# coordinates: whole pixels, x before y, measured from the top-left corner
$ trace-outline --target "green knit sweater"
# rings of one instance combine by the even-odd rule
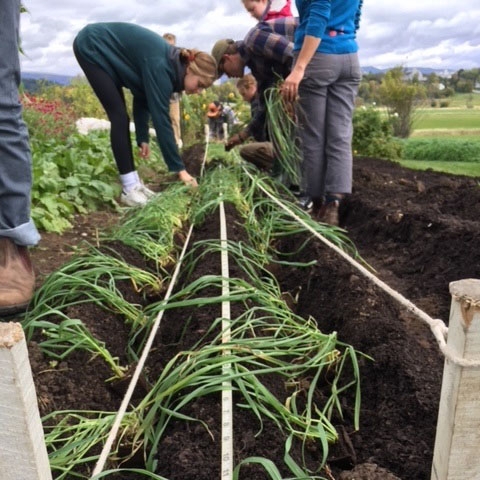
[[[176,172],[185,169],[176,144],[169,113],[170,98],[173,92],[183,91],[186,68],[179,60],[179,49],[169,45],[160,35],[132,23],[90,23],[79,32],[75,40],[76,47],[81,55],[88,61],[100,67],[111,76],[117,86],[129,89],[133,95],[133,112],[138,145],[149,141],[148,126],[150,117],[156,132],[158,142],[169,171]]]

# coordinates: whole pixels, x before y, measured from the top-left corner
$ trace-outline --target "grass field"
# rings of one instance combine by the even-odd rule
[[[461,94],[449,99],[449,107],[444,108],[434,107],[423,108],[416,111],[411,138],[466,140],[480,143],[480,94]],[[480,178],[480,163],[453,161],[449,162],[437,161],[425,161],[404,159],[399,162],[409,168],[423,170],[430,169],[437,171],[460,175],[466,175]]]
[[[433,107],[419,108],[414,115],[413,132],[412,136],[468,136],[475,140],[478,134],[480,137],[480,93],[472,94],[457,94],[453,97],[448,99],[449,106],[445,108]]]
[[[480,107],[476,108],[452,108],[430,108],[420,109],[415,112],[415,117],[413,126],[414,130],[421,130],[442,129],[468,131],[469,130],[476,130],[480,131]]]
[[[415,170],[426,170],[430,169],[434,171],[458,175],[463,175],[473,177],[478,177],[480,181],[480,163],[464,162],[418,161],[420,160],[401,160],[397,162],[406,167]]]

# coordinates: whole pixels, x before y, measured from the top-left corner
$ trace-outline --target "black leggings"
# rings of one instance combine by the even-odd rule
[[[109,75],[98,66],[85,60],[79,52],[74,42],[73,49],[78,62],[96,95],[104,108],[109,120],[111,124],[110,134],[111,146],[117,167],[120,174],[126,174],[135,170],[129,126],[130,121],[122,88],[118,87]]]

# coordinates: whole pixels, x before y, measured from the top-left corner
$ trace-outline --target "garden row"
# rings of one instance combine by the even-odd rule
[[[310,244],[310,235],[269,200],[258,194],[254,178],[245,175],[240,167],[216,166],[204,178],[196,195],[178,185],[172,185],[141,210],[130,211],[97,245],[81,248],[81,253],[49,276],[38,291],[23,324],[28,339],[51,465],[56,479],[88,478],[110,429],[132,371],[139,357],[154,319],[163,314],[162,322],[129,410],[124,417],[108,465],[114,469],[109,478],[209,478],[220,475],[220,398],[223,380],[232,380],[234,397],[235,463],[243,478],[321,477],[328,454],[328,447],[338,436],[332,421],[348,409],[347,423],[358,424],[359,390],[358,352],[339,341],[334,333],[325,335],[318,329],[314,317],[302,318],[289,309],[295,292],[283,292],[269,269],[280,265],[297,270],[309,267],[276,251],[283,238],[305,235],[301,251]],[[220,249],[217,214],[220,199],[224,200],[228,214],[229,255],[231,264],[228,299],[221,296]],[[163,300],[189,221],[195,225],[192,244],[182,266],[182,275],[169,302]],[[232,304],[231,343],[221,344],[221,302],[227,300]],[[353,248],[340,231],[317,224],[313,226],[343,247]],[[142,472],[122,474],[118,468],[139,468]],[[228,361],[232,369],[225,374],[221,367]],[[276,190],[273,184],[265,177],[266,188]],[[311,223],[308,214],[295,210]],[[353,392],[346,408],[346,393]]]
[[[238,335],[238,364],[249,378],[236,371],[234,386],[235,466],[255,455],[261,463],[242,464],[238,478],[258,479],[281,478],[353,478],[363,470],[366,479],[383,478],[426,479],[430,473],[443,360],[428,329],[375,287],[257,191],[256,176],[249,180],[242,169],[226,167],[221,161],[212,161],[197,196],[170,185],[149,208],[127,214],[100,242],[51,275],[39,292],[30,349],[41,411],[44,416],[51,461],[56,478],[87,478],[98,456],[154,318],[164,312],[159,334],[124,424],[118,454],[111,456],[108,465],[141,468],[143,473],[111,473],[110,479],[138,478],[199,479],[218,474],[220,454],[220,391],[203,376],[198,387],[190,385],[196,368],[204,368],[221,382],[223,365],[232,359],[219,356],[226,347],[220,346],[221,286],[217,212],[220,190],[227,206],[233,327]],[[406,170],[390,162],[357,158],[354,167],[354,193],[341,210],[341,221],[367,261],[376,268],[379,275],[430,314],[447,319],[449,305],[448,282],[471,276],[480,278],[477,259],[479,228],[473,205],[478,205],[480,192],[473,179]],[[162,300],[189,222],[194,224],[193,242],[169,307]],[[311,405],[327,415],[327,424],[307,422],[320,428],[303,436],[301,418]],[[310,223],[315,228],[353,252],[350,242],[337,231]],[[329,446],[325,466],[319,470],[327,450],[317,434],[324,426],[337,440]],[[328,339],[333,350],[326,349],[327,365],[317,365],[319,338]],[[361,381],[337,396],[335,390],[359,377]],[[346,362],[338,385],[334,380],[342,359]],[[304,352],[283,349],[291,339]],[[50,323],[63,322],[60,339]],[[360,411],[356,396],[360,384],[362,401]],[[93,347],[89,334],[101,344]],[[85,439],[97,437],[95,446]],[[276,192],[269,179],[266,188]],[[296,212],[308,222],[309,216]],[[186,387],[177,390],[177,381]]]

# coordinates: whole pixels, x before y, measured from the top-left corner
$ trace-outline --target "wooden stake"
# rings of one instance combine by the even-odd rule
[[[0,475],[2,480],[51,480],[52,476],[44,440],[44,435],[39,413],[36,394],[23,330],[19,323],[0,323]]]
[[[452,297],[447,346],[455,357],[477,363],[474,367],[462,367],[451,361],[445,361],[433,462],[431,480],[467,480],[480,479],[480,331],[480,279],[467,279],[450,283],[450,292]]]

